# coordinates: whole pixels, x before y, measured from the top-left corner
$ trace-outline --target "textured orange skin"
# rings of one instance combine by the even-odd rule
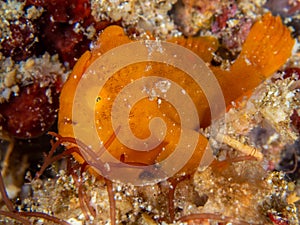
[[[249,94],[256,87],[264,80],[270,76],[283,65],[290,56],[294,43],[289,31],[282,23],[280,18],[271,16],[271,14],[266,14],[262,19],[254,24],[239,56],[228,72],[216,67],[210,66],[221,86],[225,99],[226,105],[230,106],[232,101]],[[167,158],[173,151],[177,143],[181,128],[179,119],[175,109],[171,107],[164,101],[161,107],[158,111],[155,101],[145,101],[141,103],[141,108],[132,108],[135,121],[132,125],[142,125],[132,131],[140,138],[146,138],[149,134],[148,125],[150,120],[146,117],[155,115],[159,117],[163,114],[168,115],[164,119],[168,128],[174,132],[168,132],[162,144],[153,150],[148,152],[138,152],[123,146],[118,140],[114,140],[108,149],[117,159],[123,158],[125,162],[146,164],[148,165]],[[72,125],[72,104],[76,87],[82,75],[86,69],[93,61],[106,52],[115,47],[132,41],[125,34],[122,28],[115,26],[110,26],[103,31],[99,38],[97,47],[90,52],[84,53],[75,66],[72,73],[63,88],[60,98],[60,105],[58,126],[60,135],[65,136],[74,137]],[[153,70],[163,71],[165,73],[171,73],[176,82],[183,85],[183,89],[188,90],[198,108],[200,123],[204,128],[210,124],[210,115],[208,103],[203,93],[197,94],[193,93],[193,89],[198,88],[193,84],[182,82],[182,72],[175,68],[169,68],[167,69],[158,63],[152,63]],[[212,54],[218,47],[218,43],[214,38],[208,37],[197,37],[186,38],[180,37],[168,40],[183,46],[193,51],[206,62],[209,64],[212,58]],[[208,141],[203,135],[199,134],[197,147],[190,160],[180,172],[191,174],[195,171],[205,151]],[[118,72],[116,80],[120,80],[121,84],[125,86],[131,78],[139,78],[138,72],[144,71],[144,77],[146,63],[140,63],[137,65],[127,67]],[[106,129],[97,133],[105,142],[113,133],[110,122],[100,117],[98,119],[95,113],[96,121]],[[103,102],[97,109],[104,111],[110,110],[110,106]],[[78,156],[75,156],[79,163],[85,161]],[[108,86],[116,81],[108,81]],[[105,91],[98,94],[105,95]],[[177,126],[171,126],[175,122]],[[162,147],[166,148],[162,153]]]

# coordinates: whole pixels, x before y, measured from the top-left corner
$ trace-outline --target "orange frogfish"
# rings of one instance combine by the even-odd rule
[[[124,163],[138,165],[151,165],[164,160],[172,154],[178,143],[182,132],[188,132],[189,135],[198,137],[196,146],[189,160],[176,174],[185,173],[192,174],[198,166],[208,145],[208,139],[198,132],[199,127],[185,127],[185,122],[181,123],[178,111],[172,104],[160,97],[155,96],[141,99],[131,107],[128,117],[128,125],[135,136],[141,140],[151,136],[150,122],[155,117],[162,118],[165,124],[166,132],[164,137],[157,146],[147,151],[139,151],[123,144],[118,138],[118,131],[112,126],[111,113],[114,101],[122,89],[142,77],[159,76],[164,80],[171,80],[180,86],[191,98],[197,110],[199,121],[202,127],[208,127],[211,122],[209,105],[204,93],[194,80],[180,69],[157,62],[140,62],[124,67],[110,77],[100,91],[93,106],[78,106],[73,104],[77,86],[85,72],[92,63],[107,52],[114,48],[134,41],[129,38],[120,26],[109,26],[100,35],[95,48],[84,53],[78,61],[64,86],[60,96],[60,103],[58,123],[59,134],[64,137],[74,137],[74,128],[79,122],[73,120],[73,110],[93,110],[94,118],[81,118],[85,121],[93,120],[100,140],[104,142],[110,140],[107,150],[114,158]],[[224,96],[226,106],[230,106],[232,102],[248,94],[264,80],[269,77],[284,64],[291,54],[294,42],[287,27],[283,25],[281,19],[270,14],[266,14],[253,25],[238,57],[228,71],[210,65],[214,53],[219,47],[218,41],[212,37],[177,37],[167,41],[183,46],[191,50],[207,63],[218,81]],[[86,135],[93,131],[81,124],[85,131]],[[80,163],[85,160],[75,153],[75,157]],[[82,113],[82,117],[88,114]]]

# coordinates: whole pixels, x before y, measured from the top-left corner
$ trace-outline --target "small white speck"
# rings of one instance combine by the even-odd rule
[[[104,167],[108,173],[110,170],[110,166],[107,162],[106,164],[105,162]]]

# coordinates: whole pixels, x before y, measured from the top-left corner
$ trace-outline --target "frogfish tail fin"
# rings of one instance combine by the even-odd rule
[[[241,52],[238,58],[232,67],[232,71],[238,68],[244,68],[251,67],[264,78],[268,77],[281,67],[291,55],[292,51],[295,41],[291,36],[289,29],[283,24],[279,16],[275,17],[270,14],[272,13],[268,13],[263,16],[262,20],[255,23],[251,29],[249,34],[244,44]]]

